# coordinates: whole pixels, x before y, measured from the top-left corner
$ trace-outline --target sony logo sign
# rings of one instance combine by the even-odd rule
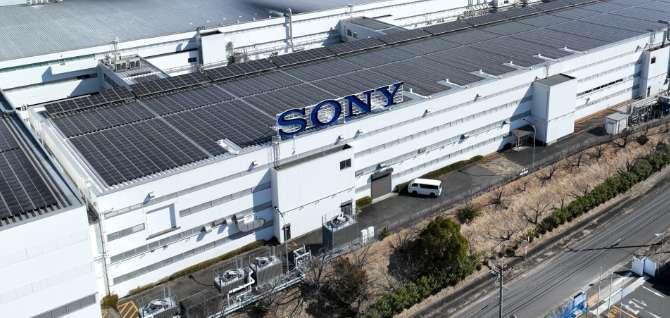
[[[357,95],[362,95],[362,99],[355,95],[347,96],[339,100],[335,100],[331,99],[322,101],[311,107],[296,108],[288,110],[278,115],[276,120],[279,136],[283,139],[289,138],[310,128],[318,128],[335,124],[340,120],[343,114],[345,119],[364,114],[369,113],[373,110],[373,97],[377,97],[381,98],[381,104],[385,109],[396,104],[395,98],[401,89],[403,82],[399,82],[392,85],[366,91]]]

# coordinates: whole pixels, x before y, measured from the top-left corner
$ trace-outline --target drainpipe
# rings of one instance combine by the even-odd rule
[[[292,53],[294,50],[293,31],[292,11],[292,9],[290,8],[288,8],[287,19],[288,17],[288,27],[289,45],[291,49]]]

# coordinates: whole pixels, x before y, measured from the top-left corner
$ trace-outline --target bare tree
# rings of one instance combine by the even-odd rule
[[[549,211],[550,204],[552,203],[540,200],[525,213],[526,221],[530,223],[536,225],[541,220],[545,213]]]
[[[621,148],[626,148],[628,145],[631,139],[632,135],[632,133],[630,129],[626,129],[621,133],[619,138],[612,141],[613,143]]]
[[[590,184],[578,184],[574,183],[574,184],[575,191],[573,191],[569,194],[575,199],[584,196],[591,190],[591,188]]]
[[[521,193],[525,192],[529,183],[527,180],[525,180],[519,184],[519,188],[518,189],[519,193]]]
[[[547,173],[543,176],[541,176],[542,185],[544,185],[544,184],[552,179],[557,171],[558,171],[559,167],[558,163],[554,163],[548,167]]]
[[[605,146],[603,145],[599,145],[594,148],[594,153],[593,151],[592,157],[598,161],[602,158],[605,152]]]
[[[490,200],[489,204],[493,206],[494,206],[495,209],[506,209],[504,198],[505,192],[504,194],[504,190],[501,186],[494,194],[494,197]]]

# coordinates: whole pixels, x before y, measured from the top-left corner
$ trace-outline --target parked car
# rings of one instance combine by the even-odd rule
[[[442,181],[438,180],[417,178],[411,181],[407,189],[410,194],[427,196],[434,197],[439,197],[442,192]]]

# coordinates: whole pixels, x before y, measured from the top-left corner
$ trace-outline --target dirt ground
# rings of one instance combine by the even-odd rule
[[[462,224],[462,232],[470,242],[471,248],[485,259],[497,254],[516,241],[523,239],[524,234],[535,226],[534,221],[536,217],[540,220],[554,209],[568,204],[578,196],[608,178],[640,156],[650,153],[658,142],[669,143],[669,133],[661,133],[662,127],[648,132],[649,141],[643,146],[631,138],[625,148],[620,146],[623,140],[588,149],[581,153],[564,159],[559,162],[474,199],[469,203],[480,208],[482,214],[469,224]],[[392,289],[400,284],[389,272],[389,264],[391,256],[402,240],[410,239],[417,235],[432,219],[426,219],[410,228],[392,234],[381,241],[373,243],[365,250],[368,262],[367,272],[372,290],[372,301],[377,296]],[[277,310],[276,317],[310,317],[304,312],[297,314],[291,311],[293,304],[289,304]],[[498,156],[485,163],[494,171],[499,170],[495,166],[510,166],[503,157]],[[461,206],[440,213],[454,218]],[[417,309],[413,307],[409,312],[401,314],[400,317],[408,317],[408,313]],[[542,239],[547,239],[548,235],[532,243],[536,244]]]

